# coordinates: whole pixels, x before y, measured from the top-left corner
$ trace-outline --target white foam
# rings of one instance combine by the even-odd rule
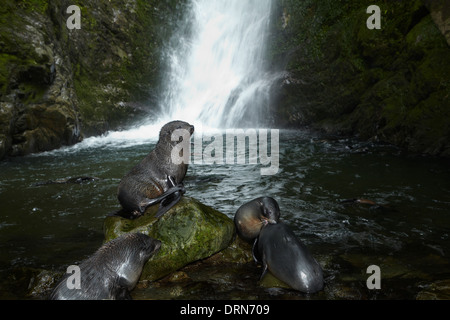
[[[161,127],[166,123],[173,120],[182,120],[194,125],[196,134],[214,134],[222,128],[230,128],[237,127],[238,123],[246,115],[250,115],[246,111],[251,109],[249,123],[257,126],[259,117],[266,117],[264,110],[269,100],[269,88],[278,75],[268,73],[264,67],[265,39],[268,33],[272,0],[192,0],[192,12],[186,14],[185,23],[192,26],[193,38],[186,38],[186,29],[180,30],[181,34],[174,35],[174,45],[167,49],[166,55],[169,67],[166,73],[167,77],[160,103],[161,114],[156,122],[151,120],[147,123],[128,130],[108,132],[101,136],[85,138],[82,142],[70,147],[65,147],[51,153],[61,152],[66,153],[76,152],[81,150],[105,148],[125,148],[157,142]]]
[[[271,0],[192,0],[192,14],[185,15],[192,29],[193,38],[186,38],[186,30],[180,30],[180,34],[176,34],[177,41],[172,41],[173,45],[166,53],[169,66],[164,97],[161,102],[161,110],[171,117],[193,123],[199,121],[206,126],[228,128],[236,126],[250,108],[252,120],[247,122],[257,125],[259,116],[265,117],[264,108],[269,104],[269,89],[275,76],[266,72],[264,65],[265,46],[271,11]]]

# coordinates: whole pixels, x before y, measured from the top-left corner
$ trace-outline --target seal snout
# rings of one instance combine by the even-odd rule
[[[190,134],[192,135],[194,132],[194,127],[192,124],[189,129]]]
[[[262,217],[262,220],[261,218],[263,226],[265,226],[269,224],[277,224],[277,221],[273,219],[264,217]]]

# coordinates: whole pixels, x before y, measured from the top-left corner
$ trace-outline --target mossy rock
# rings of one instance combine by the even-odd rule
[[[272,110],[276,124],[281,126],[300,127],[306,126],[332,134],[357,135],[361,138],[390,143],[413,152],[449,156],[448,135],[448,97],[449,51],[448,13],[444,9],[443,1],[416,0],[410,1],[390,1],[379,5],[381,10],[381,29],[368,29],[366,23],[369,16],[366,11],[368,4],[363,0],[321,1],[306,0],[302,1],[276,1],[274,13],[275,26],[268,45],[273,65],[283,65],[287,75],[273,92],[275,102]]]
[[[111,216],[107,217],[104,224],[105,240],[109,241],[126,233],[141,232],[161,241],[162,245],[160,251],[148,261],[143,270],[140,280],[154,281],[167,275],[195,261],[207,258],[229,246],[235,236],[235,229],[233,221],[222,213],[201,203],[193,198],[183,197],[178,204],[158,219],[155,216],[158,206],[153,206],[147,209],[145,215],[135,220],[129,220],[121,217]]]
[[[239,237],[235,236],[231,244],[225,249],[221,251],[207,259],[201,262],[213,265],[223,265],[228,263],[235,264],[243,264],[254,263],[252,252],[252,245],[243,240]]]

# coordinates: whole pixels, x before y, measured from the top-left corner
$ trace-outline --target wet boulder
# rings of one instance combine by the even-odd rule
[[[449,300],[450,298],[450,279],[444,279],[446,280],[442,280],[434,282],[427,286],[422,290],[418,293],[416,299],[419,300]]]
[[[140,281],[147,280],[152,281],[163,277],[193,262],[207,258],[221,251],[229,246],[233,240],[235,233],[233,221],[224,214],[189,197],[183,197],[177,204],[160,218],[155,217],[158,206],[149,207],[143,216],[133,220],[126,219],[118,216],[108,216],[104,222],[105,241],[109,241],[125,233],[134,232],[141,232],[163,242],[160,251],[148,261],[143,270]]]

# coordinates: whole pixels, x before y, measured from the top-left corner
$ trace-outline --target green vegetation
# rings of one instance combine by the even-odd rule
[[[14,1],[16,2],[18,7],[27,11],[32,11],[37,12],[41,14],[45,13],[48,7],[48,0],[17,0],[19,1]]]
[[[278,0],[277,21],[271,42],[270,53],[273,65],[285,65],[288,72],[289,85],[284,83],[273,112],[279,124],[297,127],[306,125],[333,133],[357,135],[367,139],[377,139],[396,144],[416,152],[450,155],[449,148],[441,141],[450,139],[450,131],[444,121],[449,123],[448,104],[450,61],[450,49],[445,39],[431,18],[429,11],[422,1],[382,1],[371,3],[379,5],[381,10],[381,30],[369,30],[366,26],[368,1],[310,1]],[[433,129],[424,129],[425,125]]]
[[[75,143],[81,139],[80,131],[85,136],[101,134],[108,130],[125,126],[155,110],[160,74],[160,50],[170,30],[165,23],[181,13],[185,0],[138,1],[112,0],[94,2],[83,0],[53,0],[49,1],[27,0],[4,0],[0,9],[0,102],[6,102],[0,106],[1,121],[2,131],[0,156],[25,154],[59,147],[63,144]],[[43,107],[47,109],[55,105],[65,115],[54,120],[64,123],[44,124],[50,126],[37,130],[21,124],[20,117],[33,117],[38,115],[32,110]],[[75,4],[81,9],[81,29],[68,30],[65,22],[69,17],[65,8]],[[38,117],[48,117],[45,111]],[[39,123],[38,119],[32,123]]]
[[[448,113],[449,97],[450,50],[448,44],[432,19],[428,0],[401,1],[331,0],[277,0],[275,4],[273,27],[268,48],[268,60],[274,68],[282,68],[287,71],[271,112],[278,126],[309,126],[334,133],[358,135],[364,138],[387,141],[420,152],[450,155],[450,149],[445,141],[450,141],[450,131],[445,124],[450,122]],[[19,0],[4,0],[0,9],[0,99],[1,127],[10,129],[2,131],[1,155],[8,154],[13,149],[19,154],[38,151],[44,144],[47,149],[79,141],[81,135],[67,140],[68,132],[82,132],[86,136],[99,134],[131,124],[134,120],[157,111],[157,98],[163,78],[161,52],[169,41],[173,30],[183,28],[184,32],[190,32],[189,28],[180,25],[181,17],[190,2],[186,0],[113,0],[93,2],[84,0]],[[29,143],[34,137],[31,128],[15,124],[21,116],[31,116],[39,104],[48,107],[58,105],[66,116],[59,118],[64,124],[55,124],[57,128],[66,126],[64,138],[49,135],[45,139],[53,142]],[[369,30],[366,26],[367,15],[366,10],[369,4],[378,4],[382,10],[381,30]],[[67,30],[65,8],[74,3],[81,8],[81,30]],[[443,6],[435,5],[433,10],[442,10]],[[46,132],[53,132],[51,128],[40,128]]]

